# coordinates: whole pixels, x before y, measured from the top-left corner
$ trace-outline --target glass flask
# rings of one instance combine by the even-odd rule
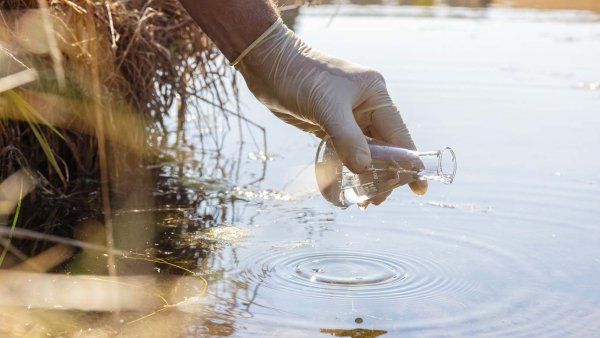
[[[330,139],[326,137],[318,147],[315,163],[315,169],[318,186],[321,193],[326,200],[335,205],[344,208],[354,204],[363,204],[371,198],[394,189],[402,185],[419,180],[439,181],[446,184],[452,183],[456,174],[457,166],[455,152],[450,148],[446,148],[436,151],[423,152],[410,150],[387,144],[378,140],[367,138],[372,160],[371,166],[364,173],[355,174],[343,165],[335,151]]]

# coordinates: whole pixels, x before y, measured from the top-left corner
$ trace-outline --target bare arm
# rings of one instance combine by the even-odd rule
[[[193,18],[227,58],[231,61],[235,60],[242,52],[247,47],[277,20],[279,16],[271,0],[179,0]]]

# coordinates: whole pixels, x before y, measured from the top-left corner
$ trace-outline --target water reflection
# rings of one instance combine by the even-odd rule
[[[387,333],[387,331],[380,330],[362,329],[346,329],[348,330],[340,329],[321,329],[320,332],[326,334],[336,337],[340,337],[363,338],[373,338],[381,336]]]
[[[486,7],[490,6],[493,2],[493,0],[424,0],[396,0],[396,2],[392,2],[381,0],[348,0],[347,3],[354,5],[386,5],[393,4],[401,6],[426,6],[445,5],[459,7]],[[337,2],[331,1],[329,2],[321,2],[323,3],[332,4]]]
[[[588,268],[597,254],[598,229],[597,220],[598,180],[588,183],[562,180],[564,176],[554,175],[555,167],[567,165],[544,156],[534,159],[520,148],[523,142],[531,146],[542,146],[538,133],[516,121],[526,116],[535,122],[535,131],[542,126],[556,131],[554,123],[575,123],[561,112],[583,103],[580,117],[597,125],[597,91],[573,89],[574,80],[547,76],[548,69],[531,66],[537,63],[505,40],[505,30],[526,36],[518,47],[536,41],[549,50],[565,52],[569,47],[539,38],[540,34],[563,32],[566,28],[554,22],[498,19],[489,2],[461,2],[448,5],[482,6],[494,24],[478,26],[477,35],[463,34],[472,23],[441,17],[397,20],[394,16],[373,18],[368,7],[341,13],[338,27],[322,33],[328,19],[318,7],[296,18],[300,33],[342,54],[376,61],[387,70],[398,97],[405,97],[415,129],[433,144],[451,138],[460,141],[471,170],[455,189],[433,191],[423,200],[412,199],[399,191],[385,206],[363,213],[333,210],[315,198],[266,201],[251,212],[250,238],[239,241],[219,252],[223,276],[213,284],[215,316],[226,314],[234,319],[235,336],[312,336],[318,334],[352,337],[390,336],[591,336],[598,327],[598,273]],[[487,138],[490,130],[480,130],[471,121],[483,107],[485,112],[478,123],[494,122],[503,133],[511,131],[520,141],[513,145]],[[539,104],[543,105],[549,94],[561,96],[567,103],[549,119],[529,111]],[[396,53],[396,59],[378,55],[371,47],[358,49],[346,39],[350,31],[358,41],[377,40],[377,46],[389,46],[388,53]],[[577,137],[566,135],[568,145],[543,138],[564,156],[581,144]],[[591,41],[598,27],[575,23],[568,32]],[[301,150],[285,158],[266,182],[293,163],[303,162]],[[507,63],[524,70],[517,81],[495,67]],[[523,86],[524,78],[554,83],[554,87]],[[598,51],[586,53],[584,75],[598,68],[590,56]],[[390,43],[388,31],[410,28],[410,32]],[[586,140],[597,142],[595,127],[585,128]],[[438,111],[447,109],[469,111],[449,117]],[[564,58],[557,58],[550,64],[564,72]],[[498,158],[482,161],[481,152],[492,151]],[[509,104],[516,98],[524,98],[525,109]],[[403,53],[405,46],[413,46],[419,53]],[[291,149],[279,144],[280,153],[287,155]],[[523,12],[503,9],[499,12],[518,15]],[[479,65],[473,69],[464,63],[466,59]],[[451,8],[451,12],[479,12]],[[312,156],[315,148],[301,148]],[[500,178],[496,174],[504,169],[507,176]],[[538,171],[526,171],[533,163]],[[507,112],[519,111],[518,115],[506,116]],[[595,83],[598,79],[587,79],[584,83]],[[582,176],[597,175],[588,170]],[[471,142],[474,134],[481,142]],[[509,175],[516,165],[520,170]],[[574,164],[572,170],[584,170]]]
[[[530,37],[519,48],[537,40],[551,50],[562,50],[561,44],[539,39],[539,35],[565,31],[589,40],[594,26],[548,24],[498,21],[479,30],[488,37],[470,45],[457,22],[440,18],[411,22],[416,28],[404,37],[415,48],[413,60],[392,59],[378,60],[391,77],[390,83],[407,102],[409,118],[424,142],[453,139],[462,147],[469,170],[453,190],[437,190],[419,201],[399,192],[385,206],[362,213],[334,210],[319,198],[301,197],[272,188],[273,177],[291,166],[303,163],[304,152],[295,150],[294,156],[282,157],[291,150],[279,144],[280,157],[267,156],[261,144],[237,142],[238,131],[222,127],[223,135],[202,134],[206,121],[180,129],[161,146],[168,150],[148,171],[151,184],[138,196],[150,196],[151,203],[127,203],[130,191],[123,192],[123,203],[112,215],[119,231],[135,234],[136,243],[118,243],[124,247],[134,245],[146,260],[119,260],[123,272],[150,272],[159,276],[187,274],[183,267],[208,281],[207,295],[154,313],[121,313],[122,323],[113,323],[110,315],[18,309],[13,313],[30,324],[32,316],[53,322],[58,327],[90,328],[89,335],[220,336],[312,336],[319,333],[336,337],[421,336],[536,336],[563,335],[593,336],[598,330],[598,248],[598,184],[596,164],[582,144],[597,144],[597,79],[584,77],[578,91],[571,78],[550,77],[531,66],[540,60],[519,63],[524,53],[500,54],[479,47],[483,40],[493,45],[501,43],[505,28]],[[398,19],[377,18],[377,25],[358,27],[364,17],[344,18],[346,29],[366,30],[366,38],[376,40],[388,29],[398,29]],[[84,251],[68,269],[91,272],[95,266],[105,266],[102,255]],[[489,140],[494,128],[475,128],[492,123],[515,141]],[[484,60],[496,59],[514,66],[515,71],[490,70]],[[487,1],[448,1],[450,6],[488,6]],[[80,236],[88,238],[98,237],[98,227],[89,222]],[[554,149],[540,157],[518,152],[525,146],[529,149]],[[596,74],[592,58],[577,65],[587,74]],[[567,103],[560,109],[547,105],[548,97],[558,96]],[[433,6],[433,1],[398,1],[402,5]],[[582,132],[575,138],[556,125],[567,125]],[[326,24],[308,15],[301,27]],[[293,9],[286,20],[293,26],[302,11]],[[246,135],[251,128],[260,141],[260,131],[241,119]],[[540,80],[545,86],[521,85],[530,78]],[[522,129],[528,118],[535,121],[536,130]],[[481,159],[485,151],[493,152],[499,161]],[[462,47],[446,54],[449,40]],[[301,148],[312,162],[314,147]],[[320,35],[309,29],[303,33],[318,41]],[[449,109],[457,113],[448,118],[437,112]],[[479,65],[474,71],[464,65],[464,59]],[[557,61],[559,72],[577,72],[563,67]],[[298,133],[294,144],[306,143]],[[443,63],[430,55],[445,55]],[[561,161],[550,161],[555,151]],[[567,165],[566,174],[554,174]],[[509,104],[517,99],[522,107]],[[344,42],[355,53],[357,47]],[[380,47],[390,43],[379,39]]]
[[[445,0],[445,2],[448,6],[461,7],[487,7],[491,5],[492,4],[492,0]]]
[[[438,0],[397,0],[397,4],[401,6],[408,6],[406,5],[415,6],[432,6],[436,4]]]
[[[372,6],[379,5],[419,6],[427,7],[445,5],[455,7],[485,8],[493,5],[500,6],[522,8],[560,10],[584,10],[600,12],[600,3],[595,1],[581,0],[554,0],[550,1],[530,0],[397,0],[393,1],[379,0],[320,0],[315,4],[332,5],[360,5],[358,6],[368,5]],[[295,0],[283,1],[283,4],[296,3]]]

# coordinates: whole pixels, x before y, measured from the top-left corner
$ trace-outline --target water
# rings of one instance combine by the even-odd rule
[[[305,9],[297,19],[297,31],[316,48],[380,69],[386,76],[388,85],[420,149],[439,149],[448,143],[460,153],[460,172],[452,187],[433,183],[424,198],[415,197],[407,188],[396,189],[384,204],[362,211],[355,209],[340,210],[330,205],[318,194],[311,164],[318,141],[278,122],[248,96],[246,106],[268,127],[269,153],[278,155],[269,165],[263,188],[281,189],[291,197],[289,201],[271,200],[248,206],[238,225],[249,229],[252,237],[222,250],[218,262],[224,271],[222,279],[211,284],[203,321],[227,322],[233,336],[277,336],[298,337],[329,336],[567,336],[596,336],[600,329],[600,172],[596,149],[600,142],[600,93],[585,84],[596,83],[600,74],[600,17],[587,12],[546,12],[529,10],[351,6],[343,7],[328,26],[336,8]]]
[[[97,328],[88,332],[140,336],[139,331],[162,336],[311,337],[321,336],[374,337],[472,336],[501,337],[597,336],[600,329],[600,161],[597,155],[600,142],[600,93],[596,84],[600,81],[600,16],[591,12],[490,8],[367,6],[344,5],[337,13],[335,6],[303,9],[296,19],[296,31],[316,48],[378,69],[386,76],[388,87],[420,149],[440,149],[448,143],[460,154],[460,173],[453,185],[431,184],[426,196],[417,198],[406,188],[397,188],[384,204],[361,211],[353,207],[342,211],[320,197],[312,165],[319,140],[277,120],[243,88],[243,109],[247,116],[267,127],[268,150],[244,128],[246,144],[238,157],[238,142],[227,142],[233,154],[200,172],[190,167],[163,169],[161,178],[184,186],[163,185],[157,196],[175,196],[180,203],[151,213],[159,228],[158,256],[197,272],[208,282],[208,293],[200,299],[155,313],[124,313],[124,324],[115,325],[100,315],[71,314],[77,324],[69,327]],[[145,224],[144,209],[127,215]],[[156,264],[162,274],[177,271],[164,264]],[[203,195],[195,194],[192,187],[203,187]],[[14,317],[32,315],[25,310]]]

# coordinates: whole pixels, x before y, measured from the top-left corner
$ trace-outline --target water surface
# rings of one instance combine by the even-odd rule
[[[600,142],[600,15],[586,10],[549,11],[492,6],[489,1],[447,1],[451,6],[431,6],[433,1],[398,1],[430,6],[394,6],[391,2],[370,1],[368,6],[351,5],[311,7],[285,13],[298,34],[317,49],[381,70],[419,149],[427,151],[450,146],[457,151],[458,171],[454,185],[432,183],[426,196],[418,198],[405,188],[397,189],[382,206],[342,210],[329,205],[318,193],[313,164],[319,140],[282,123],[257,102],[241,82],[241,111],[247,119],[189,116],[185,130],[176,130],[164,144],[177,144],[150,169],[158,184],[148,208],[119,208],[113,214],[117,237],[132,238],[143,244],[117,263],[131,273],[196,274],[208,283],[208,294],[149,313],[130,311],[112,315],[36,309],[15,311],[14,318],[39,315],[42,326],[56,334],[144,336],[324,337],[473,336],[563,336],[594,337],[600,330],[600,160],[597,153]],[[98,253],[71,261],[73,273],[103,273]],[[146,241],[155,233],[158,240],[149,247]],[[485,4],[471,9],[454,5]],[[561,8],[562,1],[553,1],[551,6]],[[65,320],[67,328],[54,323]]]
[[[340,210],[329,205],[317,194],[312,165],[317,140],[277,121],[246,92],[242,92],[245,112],[267,127],[269,158],[266,178],[258,187],[278,192],[271,195],[250,194],[234,225],[247,231],[249,236],[222,246],[213,262],[223,274],[211,283],[202,313],[204,324],[199,332],[217,335],[221,322],[233,336],[342,336],[353,337],[398,336],[594,336],[600,329],[600,180],[598,150],[600,143],[600,62],[600,17],[590,12],[571,11],[553,12],[501,8],[473,9],[442,7],[351,6],[335,7],[304,8],[296,19],[296,31],[315,48],[379,69],[386,77],[389,90],[399,106],[419,148],[427,151],[449,145],[458,151],[459,171],[454,185],[432,184],[425,198],[414,197],[407,189],[399,189],[382,205],[363,212],[355,208]]]

